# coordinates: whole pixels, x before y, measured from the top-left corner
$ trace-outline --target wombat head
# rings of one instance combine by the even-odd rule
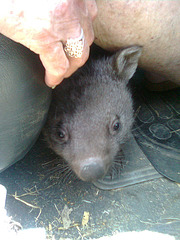
[[[133,111],[131,95],[127,87],[127,83],[134,73],[137,67],[139,57],[141,53],[141,47],[135,46],[121,50],[111,57],[90,61],[81,69],[76,72],[72,77],[66,79],[54,90],[53,97],[45,130],[45,134],[51,148],[59,155],[67,161],[69,165],[79,178],[85,181],[93,181],[104,176],[116,155],[127,138],[132,126],[133,120]]]

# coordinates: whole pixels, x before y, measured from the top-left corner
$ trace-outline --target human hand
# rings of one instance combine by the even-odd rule
[[[97,9],[95,0],[33,0],[29,1],[17,0],[16,1],[10,0],[1,3],[2,0],[0,0],[1,9],[0,12],[0,32],[13,40],[22,44],[38,54],[46,70],[45,80],[46,84],[50,87],[58,85],[64,78],[68,77],[87,61],[89,54],[89,47],[92,43],[94,39],[94,35],[92,26],[92,22],[97,14]],[[69,38],[76,38],[80,36],[82,27],[84,34],[84,48],[81,58],[77,58],[69,57],[64,51],[64,45]]]

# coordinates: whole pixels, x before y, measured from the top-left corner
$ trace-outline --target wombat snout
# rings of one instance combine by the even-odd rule
[[[103,165],[102,163],[101,165],[102,160],[97,158],[91,158],[86,161],[83,162],[83,165],[81,165],[79,176],[83,181],[89,181],[89,182],[102,178],[104,176],[105,172]],[[91,163],[86,163],[86,162],[90,162]]]

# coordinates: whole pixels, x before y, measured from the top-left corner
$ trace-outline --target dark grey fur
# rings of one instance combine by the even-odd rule
[[[82,68],[76,72],[73,76],[63,81],[53,92],[53,97],[51,107],[49,112],[48,119],[45,129],[45,134],[50,146],[56,153],[64,158],[78,177],[85,181],[92,181],[103,176],[107,171],[113,160],[117,154],[121,146],[127,139],[131,129],[133,121],[133,117],[132,98],[127,86],[128,81],[133,75],[136,69],[141,51],[141,47],[133,46],[120,51],[112,56],[90,61]]]

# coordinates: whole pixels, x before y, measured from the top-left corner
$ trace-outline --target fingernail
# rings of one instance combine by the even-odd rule
[[[51,88],[54,89],[56,88],[56,85],[55,85]]]

